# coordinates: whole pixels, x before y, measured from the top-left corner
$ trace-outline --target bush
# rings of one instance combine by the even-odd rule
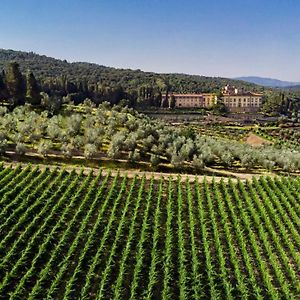
[[[38,153],[45,157],[49,152],[52,148],[52,146],[53,146],[51,141],[47,140],[42,140],[38,145],[37,152],[38,150]]]
[[[4,138],[5,139],[0,139],[0,154],[4,154],[8,146],[8,141]]]
[[[92,158],[97,153],[97,149],[95,145],[93,144],[86,144],[84,147],[84,157],[88,159]]]
[[[192,162],[192,166],[197,170],[202,170],[205,166],[204,160],[203,160],[202,156],[198,156],[194,155],[193,158]]]
[[[70,143],[66,143],[62,145],[61,149],[62,153],[65,156],[63,157],[70,158],[72,157],[72,153],[74,149],[73,145]]]
[[[137,150],[136,148],[134,151],[129,151],[128,156],[128,160],[132,162],[136,162],[140,160],[140,155],[138,151]]]
[[[158,164],[159,166],[160,160],[159,156],[155,154],[151,154],[150,159],[150,161],[152,166],[157,166]]]
[[[27,148],[25,144],[21,143],[17,143],[16,146],[16,153],[19,155],[24,155],[26,152]]]

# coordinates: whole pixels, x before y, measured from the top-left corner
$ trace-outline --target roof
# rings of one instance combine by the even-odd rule
[[[212,93],[208,93],[194,94],[184,94],[174,93],[170,93],[169,96],[173,96],[172,95],[176,97],[177,96],[192,97],[198,97],[209,96],[213,96],[216,95]],[[164,94],[163,94],[164,96],[166,95]]]
[[[252,96],[261,97],[264,95],[260,93],[248,92],[241,92],[236,94],[232,93],[228,93],[230,94],[224,93],[223,92],[223,96],[239,97],[240,96]]]

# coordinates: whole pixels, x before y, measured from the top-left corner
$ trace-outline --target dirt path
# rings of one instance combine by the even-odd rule
[[[239,179],[243,181],[250,180],[254,177],[259,178],[263,174],[232,173],[234,172],[224,171],[224,176],[216,176],[200,175],[186,174],[170,173],[152,172],[136,170],[124,169],[115,169],[97,168],[85,167],[69,166],[65,166],[42,164],[32,164],[37,165],[42,169],[48,168],[51,170],[59,169],[63,169],[69,172],[75,170],[77,174],[83,170],[83,174],[88,174],[92,172],[97,175],[101,169],[104,176],[110,172],[113,177],[119,172],[121,177],[127,175],[128,178],[132,178],[137,175],[141,177],[144,176],[148,179],[151,179],[153,176],[157,181],[162,177],[167,179],[171,176],[173,180],[176,180],[178,176],[181,176],[182,180],[187,180],[191,182],[197,180],[202,181],[205,179],[211,182],[214,178],[218,182],[222,179],[226,181],[230,178],[235,181],[239,178]],[[15,161],[17,162],[3,162],[3,164],[6,168],[10,166],[14,168],[18,165],[24,167],[28,165],[28,163],[24,163]],[[271,176],[275,176],[277,175],[271,174],[267,174]]]
[[[264,145],[268,145],[272,144],[272,142],[265,139],[253,133],[250,133],[246,139],[246,143],[254,147],[259,147]]]

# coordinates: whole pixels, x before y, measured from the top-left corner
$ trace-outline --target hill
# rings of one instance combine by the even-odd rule
[[[289,86],[284,88],[284,90],[286,90],[292,92],[298,92],[299,94],[300,90],[300,83],[299,85]]]
[[[0,49],[0,70],[5,68],[8,62],[15,61],[19,63],[21,71],[26,71],[26,69],[30,69],[40,81],[44,81],[56,79],[63,76],[72,82],[85,81],[89,84],[100,84],[104,86],[112,88],[117,87],[122,87],[126,92],[138,94],[135,96],[148,96],[152,93],[161,92],[168,90],[181,93],[190,92],[198,93],[205,92],[216,92],[220,91],[221,87],[227,84],[231,84],[246,89],[262,90],[262,87],[241,81],[232,79],[217,77],[210,77],[197,75],[177,74],[166,73],[164,74],[127,69],[119,69],[91,63],[81,62],[76,62],[70,63],[65,60],[61,60],[41,55],[36,54],[32,52],[26,52]],[[146,92],[141,89],[148,88]]]
[[[277,87],[281,88],[290,87],[297,85],[299,85],[300,83],[295,82],[283,81],[276,79],[268,78],[253,76],[247,76],[245,77],[238,77],[234,79],[239,80],[241,80],[246,82],[255,84],[267,87]]]

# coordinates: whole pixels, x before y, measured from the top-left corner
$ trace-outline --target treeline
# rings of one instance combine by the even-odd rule
[[[162,103],[162,94],[170,92],[185,93],[196,93],[213,92],[220,96],[221,88],[227,84],[252,91],[261,92],[265,95],[263,111],[289,115],[300,109],[300,94],[293,90],[282,90],[266,88],[242,81],[223,78],[181,74],[161,74],[150,72],[144,72],[140,70],[119,69],[83,62],[70,63],[65,60],[60,60],[32,53],[9,50],[0,50],[0,69],[4,70],[0,78],[0,101],[7,101],[14,105],[26,102],[41,103],[51,111],[58,111],[62,103],[72,103],[76,104],[83,103],[86,98],[98,105],[106,100],[113,105],[123,102],[130,107],[172,107],[171,99],[169,96],[169,103]],[[7,86],[14,81],[13,87]]]
[[[18,63],[12,62],[8,65],[7,69],[0,74],[0,100],[6,100],[13,106],[21,105],[27,102],[31,104],[36,105],[40,104],[42,96],[40,87],[33,73],[29,69],[25,76],[20,72]]]
[[[262,109],[263,112],[279,114],[284,115],[291,117],[295,117],[295,112],[297,116],[299,109],[300,111],[300,94],[294,93],[290,91],[274,89],[274,90],[266,92],[264,97],[265,99]]]
[[[87,98],[98,104],[105,101],[109,101],[112,105],[117,104],[124,98],[129,106],[135,105],[130,100],[131,98],[123,91],[122,87],[115,87],[113,90],[98,86],[89,86],[87,81],[78,81],[75,83],[68,81],[66,76],[60,76],[56,78],[45,80],[37,80],[33,72],[29,68],[25,73],[21,73],[19,64],[16,62],[10,62],[0,75],[0,100],[8,104],[13,107],[27,103],[34,105],[41,105],[51,111],[58,110],[63,103],[71,103],[78,104],[84,102]]]
[[[0,69],[6,69],[9,62],[13,61],[19,63],[21,73],[26,74],[30,70],[37,80],[40,90],[50,96],[53,101],[59,99],[66,102],[71,101],[76,104],[81,103],[87,98],[91,99],[94,103],[98,104],[107,101],[114,105],[124,99],[130,107],[145,106],[154,106],[158,107],[163,106],[167,107],[168,103],[161,103],[161,94],[168,92],[188,93],[219,92],[224,85],[229,84],[248,90],[262,91],[264,88],[241,81],[215,77],[210,77],[181,74],[160,74],[149,72],[144,72],[140,70],[119,69],[88,63],[73,63],[31,53],[9,50],[0,50]]]

